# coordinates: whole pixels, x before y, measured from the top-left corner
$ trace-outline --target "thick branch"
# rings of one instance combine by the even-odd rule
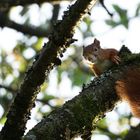
[[[59,109],[54,111],[44,119],[31,130],[29,132],[25,137],[26,140],[44,140],[48,139],[54,140],[59,139],[64,140],[68,140],[75,136],[80,135],[85,136],[87,132],[89,134],[96,124],[97,121],[104,117],[106,112],[112,110],[115,104],[118,100],[118,98],[116,94],[115,87],[116,81],[122,79],[123,76],[128,72],[130,68],[133,72],[133,69],[140,68],[140,62],[139,64],[140,56],[136,58],[135,59],[132,55],[132,58],[124,64],[123,64],[116,68],[112,68],[114,69],[105,73],[98,78],[95,78],[90,84],[83,88],[79,95],[66,103]]]
[[[63,20],[56,24],[53,31],[49,41],[47,44],[44,44],[43,48],[40,53],[40,55],[36,57],[36,60],[26,74],[25,78],[15,99],[7,116],[7,120],[1,132],[0,139],[1,140],[19,140],[23,134],[25,130],[25,125],[30,115],[30,110],[33,108],[35,100],[40,88],[40,85],[44,82],[46,75],[48,75],[50,70],[56,65],[58,65],[62,62],[57,58],[61,53],[65,51],[66,47],[66,46],[70,45],[74,31],[74,27],[75,27],[77,23],[88,10],[95,4],[96,0],[77,0],[74,5],[72,5],[69,9],[69,10],[64,13]]]

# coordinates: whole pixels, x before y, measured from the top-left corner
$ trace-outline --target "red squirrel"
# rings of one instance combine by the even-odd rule
[[[101,74],[110,67],[111,67],[113,63],[119,64],[120,60],[120,59],[118,55],[118,51],[117,50],[112,48],[110,49],[102,49],[100,45],[100,40],[99,42],[96,38],[94,41],[94,42],[86,47],[83,47],[83,55],[85,59],[86,59],[89,64],[89,65],[95,76],[99,76]]]
[[[116,81],[115,89],[117,94],[120,98],[128,103],[134,116],[140,118],[140,68],[134,69],[136,68],[130,68],[132,69],[127,70],[126,74],[123,76],[121,80]],[[113,63],[118,64],[119,64],[121,60],[119,56],[118,55],[119,52],[115,49],[111,48],[112,49],[102,49],[100,45],[100,41],[99,41],[96,39],[95,38],[94,42],[86,47],[83,47],[83,56],[88,62],[95,76],[99,76],[100,75],[105,71],[111,67]]]

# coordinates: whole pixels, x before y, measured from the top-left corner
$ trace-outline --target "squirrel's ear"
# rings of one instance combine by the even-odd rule
[[[94,44],[99,45],[100,45],[100,41],[95,38],[94,40]]]

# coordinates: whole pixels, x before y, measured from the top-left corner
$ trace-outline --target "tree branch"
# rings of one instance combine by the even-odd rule
[[[32,36],[36,35],[34,36],[43,37],[49,37],[47,36],[51,33],[52,29],[51,25],[53,25],[54,24],[47,25],[51,27],[47,27],[46,29],[40,27],[36,27],[32,25],[23,24],[19,24],[9,19],[6,13],[2,12],[0,12],[0,15],[2,20],[0,22],[0,26],[3,27],[8,27],[16,30],[23,33],[23,34],[27,34]],[[59,10],[59,5],[55,4],[57,5],[54,5],[53,14],[53,16],[50,23],[53,21],[56,21],[58,16]]]
[[[10,87],[0,84],[0,88],[4,88],[5,89],[13,94],[14,94],[18,91]]]
[[[53,12],[51,13],[53,13],[51,21],[52,22],[56,21],[58,18],[60,8],[60,4],[55,4],[53,7]]]
[[[0,25],[2,27],[8,27],[16,30],[23,33],[24,34],[28,34],[32,36],[34,35],[40,37],[46,37],[50,34],[51,30],[51,28],[44,29],[40,27],[36,27],[31,25],[27,25],[23,24],[23,25],[17,23],[9,19],[5,13],[4,12],[0,12],[0,18],[1,16]]]
[[[22,136],[25,130],[25,125],[30,115],[30,110],[33,108],[36,97],[40,89],[40,85],[44,82],[46,75],[48,75],[50,71],[54,66],[58,65],[62,62],[61,61],[58,57],[59,56],[65,51],[67,46],[69,46],[72,41],[72,37],[74,32],[74,28],[79,20],[83,17],[84,14],[88,12],[91,7],[96,3],[96,0],[77,0],[69,9],[68,11],[64,12],[63,20],[56,24],[47,44],[44,44],[43,48],[40,53],[36,58],[36,60],[28,71],[20,88],[8,114],[6,122],[3,128],[2,129],[0,136],[0,140],[17,140],[21,139]]]
[[[104,3],[104,0],[99,0],[99,1],[102,6],[111,17],[114,16],[112,15],[114,14],[109,11]]]
[[[74,98],[66,103],[59,109],[56,110],[51,113],[39,123],[31,130],[28,132],[24,139],[27,140],[44,140],[48,139],[54,140],[59,139],[64,140],[68,140],[78,135],[84,136],[88,133],[89,133],[94,129],[96,124],[98,120],[102,119],[105,115],[106,112],[111,111],[114,107],[115,104],[118,100],[118,96],[114,93],[116,93],[115,86],[117,81],[123,78],[123,77],[131,68],[132,72],[135,69],[140,68],[140,62],[139,64],[140,56],[136,55],[137,56],[131,55],[133,56],[129,56],[129,60],[125,62],[119,66],[115,68],[113,68],[99,77],[94,79],[90,84],[83,88],[79,95]]]
[[[41,27],[37,27],[32,25],[23,24],[19,24],[9,19],[6,13],[1,11],[0,12],[0,18],[1,16],[0,25],[2,27],[8,27],[16,30],[23,33],[23,34],[27,34],[32,36],[36,35],[34,36],[43,37],[49,37],[47,36],[51,33],[52,29],[52,26],[50,26],[53,25],[51,22],[54,21],[56,21],[58,16],[59,10],[59,6],[57,3],[55,6],[54,4],[53,15],[53,16],[50,22],[50,24],[50,25],[48,25],[50,27],[48,27],[45,29]]]

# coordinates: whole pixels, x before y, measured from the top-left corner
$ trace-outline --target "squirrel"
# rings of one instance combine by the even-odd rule
[[[115,49],[112,48],[108,49],[102,49],[100,45],[100,41],[99,41],[96,39],[94,39],[94,42],[86,47],[83,47],[83,56],[87,61],[87,62],[89,65],[95,76],[98,76],[111,67],[113,63],[118,64],[120,63],[120,57],[118,55],[119,52]]]
[[[129,105],[132,113],[135,117],[140,118],[140,68],[131,68],[127,70],[124,76],[120,80],[116,81],[115,87],[116,93],[120,98],[121,100],[126,101]],[[95,76],[99,76],[100,75],[107,70],[113,65],[113,63],[118,65],[121,61],[120,57],[118,56],[119,52],[115,49],[112,48],[108,49],[102,49],[100,45],[100,41],[96,39],[94,39],[94,42],[86,47],[83,47],[83,56],[87,61],[89,65]]]

